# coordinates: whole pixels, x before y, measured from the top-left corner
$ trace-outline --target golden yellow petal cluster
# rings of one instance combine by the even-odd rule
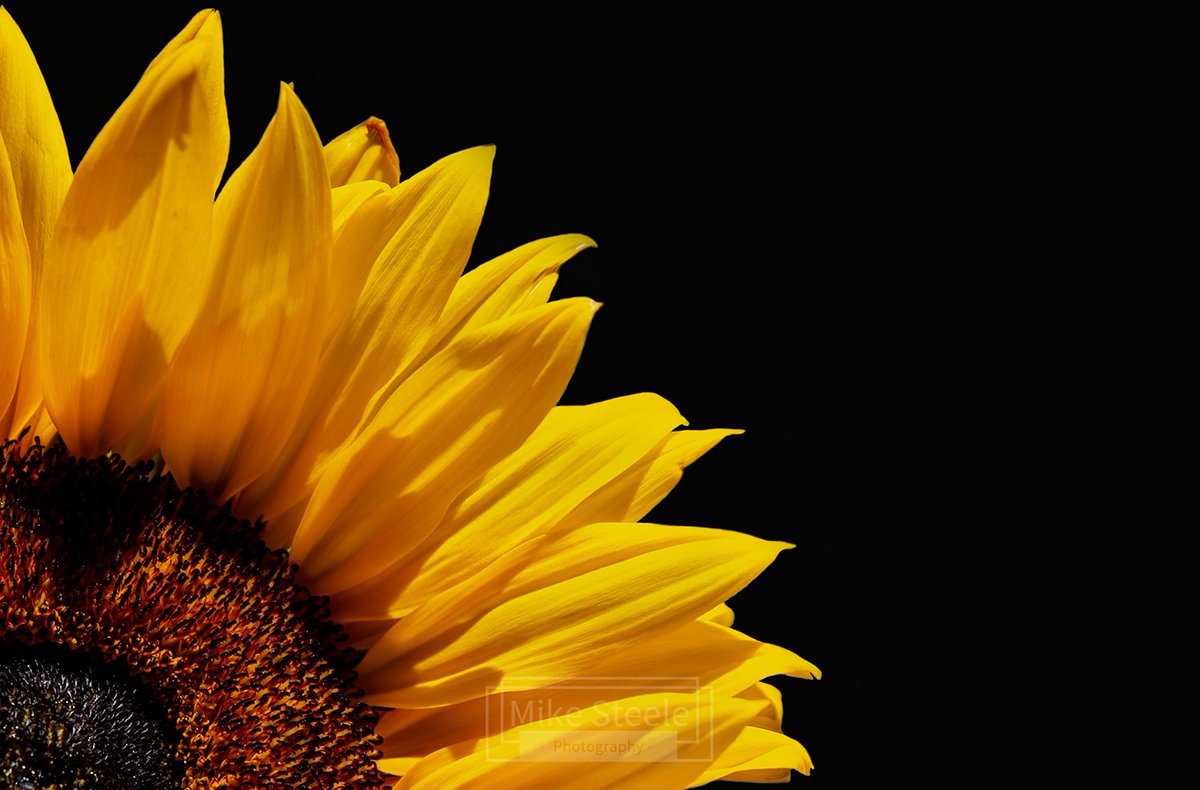
[[[158,55],[72,172],[57,115],[33,54],[9,13],[0,10],[0,332],[0,427],[9,438],[59,445],[76,458],[151,459],[181,487],[199,490],[240,518],[265,520],[264,541],[298,566],[295,583],[328,600],[329,614],[359,652],[357,684],[380,716],[381,767],[401,787],[685,787],[723,778],[778,782],[812,766],[802,746],[782,733],[780,695],[762,679],[779,673],[814,678],[818,670],[791,652],[737,632],[725,602],[766,568],[785,545],[723,530],[638,523],[678,482],[684,469],[734,430],[690,430],[673,405],[653,394],[637,394],[585,406],[558,406],[598,305],[585,298],[550,300],[558,267],[593,242],[575,234],[535,241],[464,272],[488,196],[493,149],[481,147],[454,154],[403,180],[385,123],[373,118],[324,144],[293,88],[282,84],[275,114],[257,146],[221,186],[229,148],[220,17],[202,11]],[[584,753],[598,733],[636,745],[636,750],[569,760],[558,755],[564,744]],[[666,706],[675,714],[655,720],[646,713]],[[615,679],[651,679],[640,688]]]

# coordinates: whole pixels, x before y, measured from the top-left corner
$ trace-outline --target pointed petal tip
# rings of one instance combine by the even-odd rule
[[[223,31],[220,13],[214,8],[207,8],[196,13],[184,29],[193,31],[191,41],[220,39]]]
[[[303,107],[302,103],[296,93],[294,83],[281,81],[279,87],[279,96],[277,104],[277,109],[282,109],[294,106]]]
[[[366,125],[369,135],[378,141],[383,153],[383,159],[387,166],[386,179],[387,183],[394,185],[399,181],[401,173],[399,159],[386,124],[383,120],[374,116],[367,118]]]
[[[552,310],[559,315],[570,315],[573,320],[579,320],[589,325],[602,304],[588,297],[573,297],[565,299],[552,301],[539,308],[533,308],[533,310],[546,309]]]
[[[375,137],[384,148],[388,152],[393,156],[395,155],[395,150],[390,138],[390,134],[386,122],[382,119],[375,116],[370,116],[364,123],[369,133]]]
[[[455,156],[461,156],[464,161],[472,163],[479,167],[485,167],[489,169],[493,166],[496,152],[496,144],[484,144],[465,149]]]
[[[147,75],[169,63],[175,63],[174,68],[194,70],[203,62],[208,62],[215,66],[214,83],[209,90],[218,89],[223,104],[223,33],[219,15],[215,10],[209,9],[195,14],[184,27],[159,53],[146,68]]]
[[[644,392],[628,397],[633,397],[648,398],[654,400],[664,412],[672,415],[672,418],[678,420],[678,425],[683,426],[689,425],[687,419],[683,416],[675,405],[667,398],[655,392]]]

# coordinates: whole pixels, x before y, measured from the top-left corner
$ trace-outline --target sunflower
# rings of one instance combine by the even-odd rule
[[[201,12],[158,54],[72,173],[59,121],[31,50],[11,17],[0,12],[0,420],[5,435],[0,468],[0,773],[4,787],[530,787],[691,786],[723,778],[781,782],[812,765],[802,746],[782,733],[780,694],[762,679],[775,674],[817,677],[816,667],[784,649],[734,631],[726,600],[763,571],[785,545],[723,530],[638,522],[679,481],[683,469],[734,431],[688,429],[675,407],[656,395],[638,394],[588,405],[557,406],[598,305],[584,298],[549,300],[559,266],[592,242],[574,234],[534,241],[463,273],[486,200],[493,152],[487,146],[459,152],[404,180],[384,122],[372,118],[323,145],[308,114],[288,84],[257,147],[221,186],[229,145],[219,16]]]

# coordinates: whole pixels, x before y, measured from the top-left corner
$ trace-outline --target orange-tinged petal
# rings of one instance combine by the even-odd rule
[[[411,770],[423,758],[417,757],[407,757],[403,758],[385,758],[376,760],[376,764],[385,774],[396,777],[400,777]]]
[[[669,402],[653,394],[638,394],[586,406],[556,407],[521,446],[460,496],[422,546],[400,564],[337,599],[334,612],[340,621],[374,620],[403,615],[432,596],[468,578],[529,537],[549,530],[566,512],[632,464],[684,420]]]
[[[739,533],[708,529],[640,524],[596,524],[545,542],[536,553],[515,551],[474,578],[433,599],[396,624],[367,653],[359,669],[370,703],[389,707],[440,705],[480,696],[486,685],[504,682],[519,691],[519,677],[565,677],[604,657],[653,635],[682,626],[729,597],[760,573],[787,544],[765,541]]]
[[[556,403],[575,365],[596,304],[585,298],[556,302],[466,335],[419,369],[386,401],[360,436],[330,460],[306,510],[292,545],[293,556],[303,570],[303,582],[323,595],[338,592],[374,576],[424,539],[440,520],[456,496],[491,465],[517,448]]]
[[[216,502],[224,501],[264,471],[287,443],[316,370],[322,336],[331,238],[330,191],[317,131],[291,87],[282,84],[277,111],[258,146],[232,176],[215,203],[212,284],[205,305],[172,366],[159,414],[163,456],[181,485],[203,487]]]
[[[324,153],[331,183],[335,186],[370,180],[383,182],[393,187],[399,182],[400,174],[399,162],[386,125],[381,119],[371,117],[366,121],[348,130],[332,140],[325,146]]]
[[[25,352],[29,326],[32,294],[32,274],[16,189],[3,136],[0,134],[0,336],[5,339],[0,345],[0,427],[8,431],[11,427],[22,428],[19,415],[10,415]],[[11,420],[16,424],[12,426],[6,424]]]
[[[155,61],[88,150],[72,182],[47,251],[38,306],[38,342],[47,407],[68,447],[77,455],[95,455],[116,448],[136,457],[138,448],[120,448],[119,441],[136,428],[157,396],[169,362],[192,323],[206,293],[213,193],[224,166],[225,144],[217,131],[226,125],[223,109],[216,118],[211,96],[220,89],[221,49],[218,17],[212,12],[204,17],[191,38]]]

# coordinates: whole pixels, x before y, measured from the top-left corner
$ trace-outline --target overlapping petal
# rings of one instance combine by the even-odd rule
[[[397,788],[453,788],[478,786],[481,782],[504,787],[570,787],[579,789],[633,787],[683,787],[693,783],[713,757],[727,750],[762,706],[757,702],[732,698],[716,698],[711,695],[666,692],[619,699],[558,716],[531,722],[483,739],[442,749],[411,765],[397,760],[406,771]],[[647,721],[650,710],[667,712],[651,724]],[[380,763],[387,770],[387,759]]]
[[[587,406],[556,407],[520,447],[459,496],[430,535],[408,556],[370,581],[337,597],[334,609],[342,622],[399,618],[433,596],[476,574],[529,537],[547,532],[574,507],[633,464],[684,420],[670,403],[657,396],[643,393]]]
[[[562,677],[650,635],[680,627],[732,595],[762,571],[787,544],[765,541],[732,531],[641,524],[595,524],[543,541],[530,552],[514,551],[478,575],[437,596],[397,623],[367,652],[360,669],[372,702],[386,706],[416,707],[447,704],[479,696],[486,685],[517,677]]]
[[[820,676],[815,667],[784,648],[759,642],[738,632],[700,620],[668,632],[651,636],[638,644],[637,649],[615,652],[579,670],[575,676],[542,678],[544,686],[521,691],[498,688],[473,699],[432,708],[397,709],[385,714],[377,730],[384,737],[383,752],[390,758],[423,755],[454,744],[485,737],[505,727],[507,712],[514,710],[543,712],[554,709],[578,709],[628,696],[631,683],[649,687],[684,686],[728,697],[737,695],[763,677],[780,674],[808,677]]]
[[[15,407],[14,399],[26,349],[33,289],[29,254],[15,185],[3,136],[0,136],[0,335],[7,340],[0,347],[0,426],[8,429],[10,423],[21,423],[20,418],[9,414]]]
[[[72,176],[65,139],[45,81],[26,40],[7,10],[0,8],[0,137],[4,139],[13,184],[27,240],[31,264],[38,269]]]
[[[201,307],[206,292],[214,192],[225,163],[228,137],[223,101],[213,102],[223,86],[220,22],[215,12],[205,12],[153,63],[86,153],[70,186],[47,249],[37,309],[44,393],[49,412],[70,450],[81,455],[98,455],[116,447],[136,456],[145,448],[126,448],[124,440],[139,426],[160,390],[169,363]]]
[[[556,281],[559,267],[577,253],[594,245],[593,240],[579,234],[566,234],[529,243],[482,264],[459,279],[419,357],[408,364],[416,364],[439,350],[455,336],[546,302]]]
[[[424,539],[437,525],[456,496],[488,467],[519,447],[558,399],[572,373],[596,305],[587,298],[559,301],[491,325],[459,339],[408,378],[381,406],[363,432],[328,462],[292,542],[293,555],[303,568],[307,583],[323,595],[341,591],[374,576]]]
[[[719,780],[765,783],[781,783],[789,781],[792,770],[808,775],[812,769],[813,764],[808,752],[799,742],[776,731],[753,726],[747,726],[737,734],[735,739],[698,778],[694,785],[699,785]]]
[[[249,518],[267,517],[266,541],[299,563],[298,581],[329,601],[334,617],[367,652],[358,670],[367,703],[390,709],[376,731],[385,738],[381,768],[403,776],[398,787],[536,786],[683,787],[725,778],[776,782],[812,767],[804,748],[781,732],[781,696],[761,679],[780,674],[819,678],[819,670],[793,653],[734,631],[727,601],[789,545],[722,530],[637,523],[679,482],[683,469],[736,430],[678,430],[684,418],[664,399],[646,393],[584,406],[556,406],[573,370],[597,305],[586,298],[548,302],[560,265],[593,242],[576,234],[533,241],[463,274],[488,195],[493,150],[482,146],[447,157],[404,181],[385,124],[373,117],[322,146],[308,114],[287,85],[261,142],[213,202],[229,148],[219,17],[201,12],[158,55],[72,175],[56,113],[29,47],[7,13],[0,9],[0,331],[12,341],[0,349],[0,424],[10,437],[27,425],[58,432],[74,456],[162,454],[168,472]],[[549,688],[578,715],[540,714],[494,727],[503,704],[537,702]],[[664,677],[687,680],[681,688],[648,693],[590,682],[595,678]],[[562,753],[597,742],[618,737],[637,750],[581,762]],[[668,722],[619,722],[621,709],[669,705],[682,713]]]
[[[494,149],[481,147],[447,157],[392,189],[366,199],[336,232],[331,277],[331,319],[347,316],[324,345],[318,382],[308,399],[294,441],[283,462],[248,490],[241,506],[270,518],[285,512],[312,492],[324,463],[372,419],[373,414],[406,377],[399,374],[420,348],[421,339],[429,332],[466,263],[486,202]]]
[[[0,7],[0,132],[12,190],[4,199],[16,202],[3,209],[7,212],[17,210],[24,239],[17,240],[8,216],[10,238],[4,242],[10,270],[4,282],[7,317],[4,325],[9,367],[18,355],[20,367],[15,392],[9,392],[10,403],[3,403],[8,413],[0,416],[0,426],[11,436],[28,425],[48,439],[53,429],[44,417],[39,355],[34,351],[38,317],[31,300],[39,290],[44,253],[72,176],[65,139],[45,81],[23,34],[6,10]],[[24,334],[18,331],[19,320],[12,306],[19,300],[28,300],[24,308],[15,308],[26,315]],[[27,275],[11,271],[14,266],[28,267],[30,284],[27,289],[13,277],[23,281]],[[0,388],[7,390],[9,385],[0,383]]]
[[[216,501],[223,501],[266,471],[291,438],[307,392],[317,372],[324,326],[332,226],[329,189],[319,138],[308,115],[290,87],[282,85],[276,114],[257,148],[229,180],[215,204],[212,280],[208,297],[171,370],[159,415],[164,460],[182,484],[205,488]]]
[[[386,125],[381,119],[371,117],[366,121],[348,130],[332,140],[325,146],[324,153],[330,181],[334,187],[369,180],[383,182],[390,186],[397,186],[400,176],[399,162]]]
[[[677,431],[664,438],[658,445],[620,475],[595,492],[564,516],[558,527],[563,530],[590,523],[604,521],[637,521],[643,517],[670,492],[681,479],[684,469],[719,443],[724,438],[742,432],[730,429],[710,429],[697,431]]]

